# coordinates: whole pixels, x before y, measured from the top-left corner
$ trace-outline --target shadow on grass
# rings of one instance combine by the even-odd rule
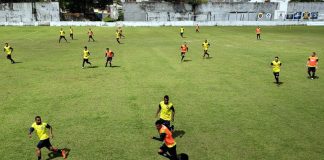
[[[183,62],[188,62],[193,61],[189,59],[187,60],[183,60]]]
[[[122,67],[117,65],[112,65],[111,68],[117,68]]]
[[[20,61],[13,63],[15,64],[24,63],[22,62],[18,62]]]
[[[212,59],[214,57],[207,57],[204,59]]]
[[[172,134],[174,138],[178,137],[182,138],[183,135],[184,137],[185,131],[183,130],[175,130]]]
[[[58,157],[62,157],[62,154],[57,152],[52,152],[48,153],[48,158],[45,160],[50,160],[54,159]],[[72,149],[66,148],[63,149],[66,151],[66,158],[67,158],[71,150]]]
[[[88,68],[98,68],[100,66],[94,66],[96,65],[87,67]]]
[[[177,157],[178,160],[189,160],[189,158],[188,154],[184,153],[180,153],[182,154],[178,154]]]

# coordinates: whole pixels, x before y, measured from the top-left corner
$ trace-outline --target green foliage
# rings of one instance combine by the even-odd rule
[[[108,16],[102,19],[104,20],[102,21],[107,22],[114,22],[118,20],[114,19],[113,19]]]

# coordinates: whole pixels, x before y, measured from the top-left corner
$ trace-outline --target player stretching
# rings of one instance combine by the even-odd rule
[[[273,70],[273,74],[275,78],[277,86],[278,85],[280,85],[279,78],[279,74],[282,63],[280,62],[278,57],[276,56],[274,61],[272,61],[270,65],[272,66]]]
[[[87,46],[85,46],[83,52],[83,59],[82,68],[84,68],[84,65],[85,63],[90,64],[91,67],[91,63],[89,61],[90,53],[88,49],[87,50]]]
[[[197,33],[201,31],[199,31],[200,28],[198,24],[196,26],[196,31]]]
[[[116,30],[116,34],[115,32],[117,42],[119,43],[117,44],[121,44],[120,40],[119,42],[120,36],[120,34],[118,30]]]
[[[307,62],[308,72],[309,78],[312,79],[316,78],[315,73],[318,66],[317,67],[318,63],[318,59],[319,61],[318,57],[317,57],[315,52],[314,51],[310,57],[309,57]]]
[[[184,38],[183,33],[184,35],[184,28],[182,26],[180,29],[180,35],[183,39]]]
[[[65,39],[66,43],[67,41],[65,37],[65,30],[64,32],[62,28],[61,27],[60,33],[59,44],[62,38]]]
[[[181,61],[182,62],[183,61],[185,56],[186,52],[188,52],[188,47],[186,43],[185,41],[183,45],[181,45],[180,49],[181,47],[181,58],[182,56]]]
[[[112,62],[111,64],[112,60],[113,56],[114,56],[114,52],[113,52],[108,48],[106,48],[105,55],[106,59],[107,57],[105,67],[107,67],[108,62],[109,64],[109,66],[112,67]]]
[[[170,122],[172,121],[173,122],[174,120],[175,110],[172,103],[170,102],[169,101],[169,96],[167,95],[164,96],[164,101],[162,101],[160,102],[156,113],[156,116],[157,118],[160,113],[160,119],[163,123],[163,125],[164,125],[173,132],[174,130],[174,125],[170,126]]]
[[[71,26],[70,27],[70,37],[73,41],[73,30]]]
[[[29,138],[33,137],[32,136],[31,134],[35,129],[36,133],[40,140],[37,145],[36,150],[36,154],[38,158],[38,160],[41,160],[41,149],[44,147],[51,151],[61,153],[63,158],[65,159],[66,157],[66,151],[63,149],[59,149],[55,147],[52,146],[50,142],[50,137],[54,138],[52,131],[52,127],[48,124],[41,121],[41,117],[40,116],[36,116],[35,118],[35,122],[32,125],[29,131]],[[49,132],[50,134],[46,133],[48,128],[50,132]]]
[[[12,47],[7,44],[9,43],[5,43],[4,50],[4,51],[7,55],[7,59],[11,61],[12,65],[13,64],[16,62],[12,59],[11,55],[13,51],[13,48]]]
[[[88,34],[89,38],[88,36],[88,41],[89,43],[91,38],[94,43],[95,40],[93,38],[94,34],[92,30],[89,28]]]
[[[159,154],[170,159],[171,160],[177,160],[176,142],[175,141],[172,136],[172,132],[164,125],[162,120],[157,120],[155,123],[156,128],[158,131],[160,135],[160,137],[153,137],[151,138],[159,141],[163,141],[164,142],[163,144],[160,148],[158,152],[158,154]],[[168,152],[169,154],[166,153]]]
[[[259,26],[256,28],[256,32],[257,40],[261,40],[261,36],[260,38],[261,34],[261,28]]]
[[[204,59],[206,54],[207,55],[209,59],[209,56],[208,49],[210,45],[208,41],[206,39],[205,42],[202,43],[202,44],[204,51],[203,57]]]

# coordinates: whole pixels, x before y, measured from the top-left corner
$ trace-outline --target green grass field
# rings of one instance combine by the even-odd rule
[[[157,154],[161,143],[149,138],[158,135],[154,125],[156,108],[167,93],[176,110],[174,126],[176,130],[185,134],[176,138],[178,153],[187,153],[191,160],[236,160],[240,159],[253,160],[265,159],[269,160],[288,159],[302,160],[307,159],[313,160],[324,159],[324,94],[323,71],[320,67],[317,74],[320,78],[313,80],[307,79],[305,62],[312,51],[316,51],[320,59],[324,50],[324,27],[285,27],[262,27],[262,41],[257,41],[255,37],[255,27],[201,27],[201,33],[194,33],[194,27],[185,27],[185,39],[179,36],[179,27],[123,27],[126,38],[121,40],[124,44],[118,45],[115,39],[115,28],[99,27],[92,27],[97,43],[87,42],[87,27],[74,27],[76,40],[72,41],[66,36],[70,43],[58,43],[60,27],[1,27],[1,44],[8,42],[14,49],[13,58],[20,63],[12,65],[6,58],[3,52],[0,57],[0,122],[0,140],[1,144],[0,159],[9,160],[26,160],[37,159],[34,152],[38,139],[36,135],[30,140],[27,135],[28,130],[36,115],[40,115],[44,121],[52,125],[55,137],[51,141],[54,146],[65,147],[71,149],[68,159],[79,160],[166,160]],[[283,83],[280,87],[275,86],[270,63],[278,55],[283,64],[280,78]],[[92,54],[90,60],[93,64],[93,68],[81,69],[82,51],[86,44]],[[113,62],[114,68],[105,68],[104,49],[109,46],[115,53]],[[185,40],[190,48],[186,58],[191,61],[180,63],[180,46]],[[209,39],[211,59],[203,59],[201,44],[205,39]],[[42,154],[44,159],[48,158],[48,151],[44,148]],[[69,27],[63,27],[67,33]]]

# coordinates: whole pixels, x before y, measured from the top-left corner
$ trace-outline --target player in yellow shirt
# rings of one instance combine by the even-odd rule
[[[209,59],[208,47],[209,49],[210,44],[206,39],[205,42],[202,43],[202,45],[204,52],[203,57],[204,59],[206,54],[207,55]]]
[[[82,68],[84,68],[84,65],[85,63],[90,64],[91,67],[91,63],[89,61],[90,53],[88,49],[87,50],[87,46],[85,46],[83,52],[83,59]]]
[[[199,30],[200,28],[198,24],[196,26],[196,33],[197,33],[201,32]]]
[[[70,37],[73,41],[73,30],[71,26],[70,27]]]
[[[180,35],[183,39],[184,38],[183,33],[184,35],[184,28],[182,26],[180,29]]]
[[[169,101],[169,97],[170,96],[166,95],[164,96],[164,100],[160,102],[156,113],[156,117],[160,116],[159,117],[162,122],[163,120],[163,125],[164,125],[168,128],[173,132],[174,130],[174,125],[170,126],[170,122],[172,121],[172,122],[174,121],[175,111],[173,104],[170,102]]]
[[[119,43],[117,44],[121,44],[120,40],[119,42],[120,37],[120,33],[117,29],[116,32],[116,34],[115,32],[117,42]]]
[[[117,27],[119,28],[117,29],[119,33],[120,38],[125,38],[124,33],[123,35],[123,31],[121,27]]]
[[[13,51],[13,48],[11,46],[10,47],[8,43],[5,43],[4,50],[4,51],[7,55],[7,59],[11,61],[12,64],[17,63],[12,59],[11,55]]]
[[[64,32],[62,28],[61,27],[60,33],[59,44],[62,38],[65,39],[66,43],[67,41],[65,37],[65,30]]]
[[[274,61],[272,61],[270,65],[272,66],[273,72],[276,82],[277,85],[280,85],[279,78],[279,74],[282,63],[279,61],[279,57],[276,56]]]
[[[66,155],[66,151],[63,149],[59,149],[55,147],[52,146],[49,139],[50,139],[51,136],[53,138],[52,128],[49,124],[42,122],[40,115],[35,117],[35,121],[32,125],[29,131],[29,138],[33,137],[31,136],[32,132],[35,131],[40,140],[36,148],[36,154],[38,158],[38,160],[41,160],[41,149],[44,147],[51,151],[61,153],[63,158],[65,159],[67,154]],[[51,134],[48,134],[47,130],[49,130],[49,133]]]

